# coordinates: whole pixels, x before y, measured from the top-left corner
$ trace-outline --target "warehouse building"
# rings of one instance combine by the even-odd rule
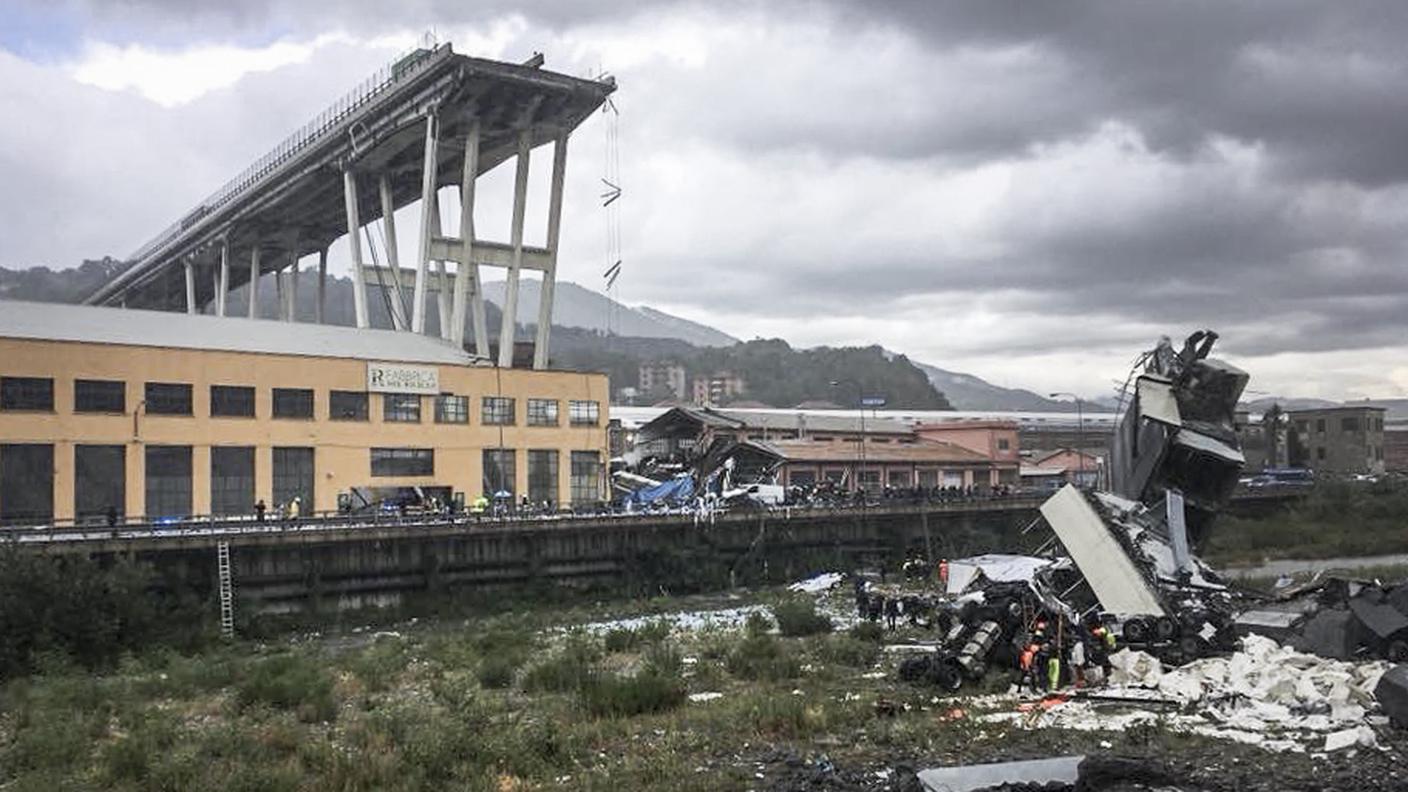
[[[1310,467],[1318,472],[1346,474],[1377,474],[1385,472],[1385,409],[1377,406],[1346,406],[1288,411],[1295,440],[1290,445],[1291,465]]]
[[[604,495],[608,383],[605,375],[495,367],[443,340],[413,333],[100,307],[0,302],[0,523],[101,518],[110,512],[151,520],[199,515],[248,515],[261,500],[271,511],[298,498],[303,514],[423,497],[454,504],[499,492],[554,505],[597,503]]]

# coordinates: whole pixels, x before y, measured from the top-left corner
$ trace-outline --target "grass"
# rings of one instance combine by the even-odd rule
[[[879,757],[958,757],[1003,744],[1000,727],[984,727],[938,719],[928,691],[865,673],[889,668],[873,626],[795,637],[772,633],[772,620],[761,616],[751,628],[664,632],[650,625],[628,637],[558,629],[582,614],[548,607],[539,612],[428,624],[371,642],[335,636],[318,644],[276,650],[237,644],[187,656],[167,651],[124,657],[112,672],[96,676],[62,661],[0,686],[0,790],[261,790],[422,792],[435,789],[522,790],[545,788],[699,790],[761,788],[754,771],[778,746],[808,756],[825,753],[839,765],[868,766]],[[1109,735],[1076,735],[1072,753],[1090,749]],[[691,702],[690,693],[720,692],[714,701]],[[1045,733],[1012,739],[1049,741],[1057,739]]]
[[[796,596],[785,599],[774,605],[771,610],[779,631],[783,636],[798,637],[832,632],[833,626],[829,618],[817,612],[815,600],[809,597]]]
[[[1347,482],[1328,482],[1317,485],[1305,498],[1273,514],[1254,518],[1225,515],[1220,517],[1200,551],[1204,559],[1217,564],[1254,563],[1271,558],[1314,559],[1388,554],[1408,552],[1408,532],[1402,529],[1408,519],[1408,482],[1384,481],[1372,485]]]

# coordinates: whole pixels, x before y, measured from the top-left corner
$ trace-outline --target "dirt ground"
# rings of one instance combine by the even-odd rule
[[[1079,785],[1039,788],[1045,790],[1089,790],[1093,792],[1324,792],[1384,792],[1408,790],[1408,731],[1382,730],[1379,747],[1326,754],[1271,753],[1258,747],[1197,737],[1183,737],[1157,732],[1113,734],[1053,730],[1009,733],[1003,739],[958,746],[917,756],[907,752],[893,754],[867,746],[871,756],[833,760],[827,752],[797,750],[793,745],[760,750],[753,758],[757,791],[812,790],[828,792],[922,792],[917,773],[927,768],[1073,755],[1088,756]],[[1013,791],[1030,787],[1003,787]]]

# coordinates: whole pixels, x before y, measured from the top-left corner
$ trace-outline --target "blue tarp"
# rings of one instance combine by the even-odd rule
[[[626,497],[625,502],[641,506],[647,506],[662,501],[668,504],[683,504],[688,502],[694,494],[694,488],[692,476],[685,474],[667,481],[655,486],[643,488],[632,493]]]

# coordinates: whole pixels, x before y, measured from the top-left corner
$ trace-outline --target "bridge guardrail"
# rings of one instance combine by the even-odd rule
[[[595,527],[665,521],[682,525],[693,525],[718,519],[733,520],[763,516],[782,519],[811,518],[869,513],[877,516],[910,513],[983,511],[998,508],[1035,508],[1045,497],[1013,496],[942,499],[917,499],[899,498],[862,504],[794,505],[740,509],[716,509],[708,514],[684,509],[635,512],[576,512],[567,510],[546,514],[540,512],[478,513],[388,513],[360,514],[321,512],[295,518],[272,515],[261,520],[254,516],[195,516],[181,519],[125,520],[109,526],[103,517],[52,521],[42,524],[0,526],[0,541],[9,544],[35,544],[210,536],[281,535],[337,531],[432,528],[462,526],[470,529],[503,530],[507,529],[536,530],[570,523],[572,527]]]

